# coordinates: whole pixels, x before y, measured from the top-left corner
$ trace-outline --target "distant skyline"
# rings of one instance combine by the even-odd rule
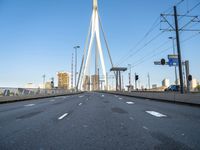
[[[33,83],[37,85],[41,84],[43,80],[41,75],[46,74],[46,81],[52,77],[57,78],[56,72],[63,71],[71,72],[71,56],[74,51],[73,47],[79,44],[78,55],[78,71],[89,26],[90,19],[92,12],[92,0],[36,0],[32,1],[22,0],[0,0],[0,52],[1,57],[0,62],[1,69],[0,78],[0,87],[22,87],[29,83]],[[166,57],[173,52],[172,45],[172,41],[167,37],[174,36],[174,32],[165,32],[158,38],[139,51],[137,51],[155,36],[160,33],[160,23],[135,49],[135,46],[143,37],[158,17],[157,24],[160,20],[158,16],[166,10],[171,14],[172,6],[180,0],[142,0],[138,1],[128,0],[99,0],[99,14],[101,18],[104,30],[106,34],[114,64],[118,64],[122,57],[134,55],[119,65],[127,67],[129,63],[137,66],[132,68],[132,74],[137,73],[140,77],[141,83],[145,88],[148,83],[147,76],[149,72],[151,79],[151,84],[156,84],[161,85],[161,81],[165,78],[170,79],[171,85],[174,80],[174,68],[165,66],[156,66],[152,63]],[[200,35],[198,32],[180,32],[181,41],[193,37],[191,39],[181,43],[181,47],[183,60],[190,60],[190,70],[193,78],[200,79],[200,62],[199,58],[200,54],[200,45],[199,47]],[[178,14],[184,14],[192,7],[200,1],[198,0],[184,0],[178,7]],[[104,43],[102,38],[103,47],[106,61],[106,68],[109,73],[110,65]],[[199,6],[188,14],[190,15],[200,15]],[[188,28],[200,29],[200,24],[192,23]],[[128,84],[128,71],[123,75],[125,84]],[[190,20],[188,18],[180,20],[180,27]],[[173,25],[173,18],[169,19]],[[162,23],[162,28],[167,26]]]

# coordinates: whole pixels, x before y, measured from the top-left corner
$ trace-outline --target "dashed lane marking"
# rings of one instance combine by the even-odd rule
[[[163,117],[167,117],[167,116],[158,112],[154,111],[146,111],[147,113],[152,115],[156,117],[160,117],[158,118]]]
[[[130,105],[134,104],[134,102],[125,102]]]
[[[80,106],[83,104],[81,103],[77,104]]]
[[[23,106],[27,107],[31,107],[35,105],[36,104],[28,104]]]
[[[143,126],[143,129],[147,130],[149,129],[145,126]]]
[[[57,119],[60,120],[61,120],[69,114],[67,113],[64,114]]]

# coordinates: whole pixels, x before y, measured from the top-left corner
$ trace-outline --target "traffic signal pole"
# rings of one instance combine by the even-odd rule
[[[183,78],[182,69],[182,64],[181,51],[180,47],[179,32],[178,20],[177,13],[177,9],[175,5],[174,7],[174,12],[175,26],[176,36],[177,50],[178,57],[179,67],[179,71],[180,85],[181,94],[185,93],[184,92]]]

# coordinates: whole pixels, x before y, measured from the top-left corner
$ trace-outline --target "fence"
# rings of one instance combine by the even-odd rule
[[[73,92],[71,90],[59,89],[48,89],[32,88],[16,88],[4,87],[0,87],[0,96],[21,96],[36,95],[42,95],[46,94],[44,95],[53,94],[61,94]]]

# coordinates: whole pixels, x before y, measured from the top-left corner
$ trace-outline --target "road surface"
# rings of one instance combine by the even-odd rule
[[[51,150],[135,150],[133,149],[141,150],[157,150],[161,149],[168,150],[181,150],[200,149],[200,108],[196,107],[170,103],[161,102],[115,95],[98,93],[85,93],[78,95],[66,96],[19,102],[0,105],[0,150]]]

